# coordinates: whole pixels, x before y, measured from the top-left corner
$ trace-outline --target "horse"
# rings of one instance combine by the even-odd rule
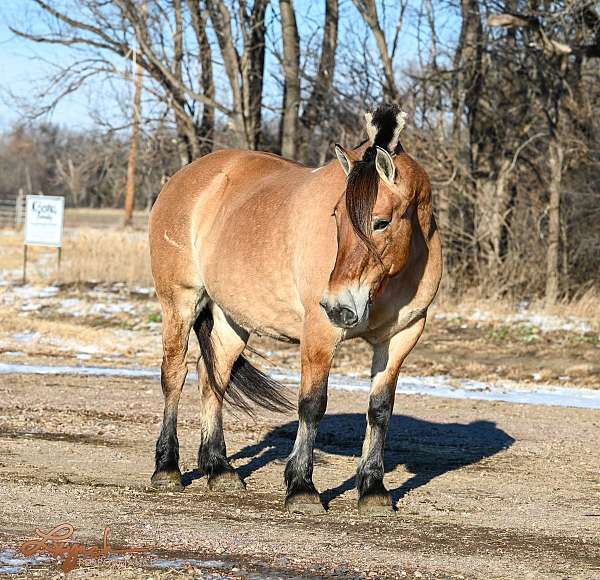
[[[393,514],[394,507],[384,483],[384,442],[394,403],[396,384],[401,365],[424,331],[427,311],[436,294],[442,273],[441,240],[432,209],[430,180],[422,167],[405,152],[399,138],[407,117],[396,104],[384,104],[365,116],[368,139],[353,150],[335,144],[336,158],[316,170],[271,153],[239,150],[219,150],[196,160],[173,175],[158,196],[150,215],[149,236],[152,272],[163,314],[161,382],[164,399],[164,411],[151,483],[158,490],[182,490],[177,431],[178,404],[187,373],[186,355],[192,327],[199,342],[198,376],[202,400],[198,466],[213,491],[242,490],[246,486],[227,459],[221,410],[225,399],[247,410],[253,402],[270,410],[287,410],[291,405],[275,381],[252,365],[242,354],[252,333],[300,344],[301,376],[297,405],[298,425],[295,443],[284,470],[286,493],[284,507],[291,513],[318,514],[326,512],[313,481],[313,451],[318,424],[326,412],[328,375],[336,349],[342,341],[358,337],[368,341],[373,350],[366,433],[356,475],[359,513],[371,515]]]

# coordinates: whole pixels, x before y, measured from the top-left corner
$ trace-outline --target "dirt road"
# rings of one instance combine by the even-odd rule
[[[0,569],[21,576],[57,577],[61,567],[55,559],[23,561],[13,552],[25,539],[34,537],[36,527],[46,531],[63,521],[73,524],[75,541],[100,546],[104,527],[109,527],[112,547],[150,547],[153,554],[108,560],[85,560],[67,577],[177,577],[189,574],[205,577],[288,577],[301,574],[316,577],[600,578],[600,415],[598,411],[405,396],[398,397],[387,447],[387,481],[399,509],[392,518],[364,519],[357,515],[352,478],[361,444],[367,395],[361,392],[331,391],[327,417],[322,423],[316,456],[315,481],[330,507],[323,517],[291,516],[283,512],[283,460],[292,447],[296,418],[259,412],[255,419],[226,412],[226,433],[229,451],[249,487],[245,493],[219,495],[208,491],[205,480],[194,471],[198,439],[198,391],[187,384],[181,407],[180,432],[182,467],[189,485],[183,493],[163,495],[145,491],[153,468],[153,448],[163,401],[157,381],[115,378],[4,375],[0,379],[0,562]]]

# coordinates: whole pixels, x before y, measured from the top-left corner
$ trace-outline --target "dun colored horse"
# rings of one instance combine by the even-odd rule
[[[325,511],[312,480],[314,443],[318,424],[326,411],[328,374],[336,348],[344,340],[360,336],[373,347],[372,384],[368,409],[368,424],[356,480],[361,513],[388,514],[394,509],[384,483],[383,448],[401,365],[423,332],[427,310],[436,293],[442,271],[441,244],[432,211],[430,182],[424,170],[404,151],[399,140],[405,116],[396,105],[384,105],[366,116],[368,141],[352,151],[336,144],[337,159],[316,170],[269,153],[232,150],[214,152],[181,169],[165,186],[153,208],[150,223],[151,260],[157,295],[163,308],[163,357],[161,379],[165,402],[163,422],[156,448],[156,464],[151,484],[160,489],[182,489],[177,433],[177,409],[187,372],[186,361],[189,334],[193,327],[200,344],[199,376],[202,399],[201,434],[198,463],[212,490],[243,489],[244,484],[227,459],[222,420],[222,407],[224,398],[247,407],[249,400],[275,411],[289,406],[274,382],[255,368],[241,355],[252,332],[300,344],[302,370],[298,404],[299,425],[296,440],[285,469],[287,491],[285,506],[290,512],[317,513]]]

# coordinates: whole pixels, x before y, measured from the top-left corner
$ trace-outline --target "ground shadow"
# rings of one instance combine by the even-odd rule
[[[391,491],[394,504],[411,491],[426,484],[436,477],[464,466],[476,463],[509,447],[514,443],[514,439],[490,421],[475,421],[469,424],[451,423],[437,423],[402,415],[393,415],[390,422],[385,452],[385,466],[387,472],[402,464],[414,475],[399,487]],[[330,454],[353,457],[360,457],[366,422],[364,414],[337,414],[325,416],[320,425],[315,448]],[[258,444],[245,447],[232,456],[232,460],[251,458],[247,464],[238,468],[238,472],[244,478],[271,462],[284,460],[291,452],[297,429],[297,420],[271,430]],[[354,487],[354,474],[336,487],[322,492],[323,500],[327,503]]]

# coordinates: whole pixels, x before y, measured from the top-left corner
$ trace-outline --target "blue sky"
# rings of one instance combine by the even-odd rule
[[[37,28],[36,11],[28,0],[0,0],[0,84],[0,129],[5,128],[20,118],[21,114],[19,107],[10,96],[9,92],[31,100],[39,89],[48,85],[44,80],[54,70],[53,63],[68,63],[72,57],[71,49],[61,46],[33,43],[15,36],[8,28],[8,23],[18,23]],[[73,128],[85,128],[94,125],[93,111],[101,109],[108,117],[118,118],[120,113],[119,100],[128,94],[129,86],[124,80],[110,84],[97,78],[89,82],[86,87],[60,101],[52,113],[44,118]],[[418,44],[416,28],[416,12],[421,4],[415,0],[409,8],[401,36],[401,53],[398,61],[407,64],[416,60]],[[302,39],[310,38],[323,17],[323,2],[296,0],[295,4],[300,32]],[[341,0],[340,42],[343,43],[349,29],[354,29],[362,23],[350,0]],[[437,32],[449,41],[457,34],[458,20],[453,14],[441,13]],[[272,80],[276,65],[272,56],[266,63],[271,80],[267,76],[265,88],[266,97],[274,104],[280,101],[275,84]],[[395,15],[392,8],[386,13],[391,27],[395,24]],[[279,39],[279,30],[275,29],[269,32],[272,39]],[[119,67],[125,68],[125,62],[119,61]]]
[[[35,43],[14,35],[9,28],[9,24],[35,25],[36,11],[32,8],[30,0],[0,0],[0,129],[5,128],[23,116],[18,103],[13,100],[11,94],[35,102],[31,97],[48,86],[47,77],[57,70],[55,64],[68,62],[72,59],[71,48],[55,45]],[[94,123],[90,113],[109,91],[99,79],[93,81],[81,90],[62,99],[51,113],[42,118],[73,128],[91,127]]]
[[[46,61],[60,62],[61,58],[64,58],[65,48],[34,44],[14,36],[8,27],[8,22],[13,22],[17,20],[26,20],[30,13],[27,7],[28,2],[20,0],[0,0],[0,85],[2,89],[0,93],[0,126],[3,127],[19,118],[19,114],[6,91],[9,90],[23,96],[30,94],[37,85],[36,80],[43,78],[51,68]],[[76,95],[67,99],[58,106],[53,118],[61,123],[72,125],[77,123],[87,112],[87,106],[83,95]]]

